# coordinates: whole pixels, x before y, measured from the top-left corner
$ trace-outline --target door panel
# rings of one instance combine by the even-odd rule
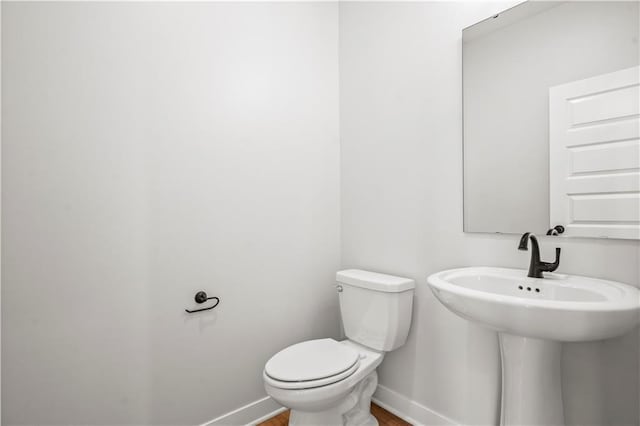
[[[566,235],[636,239],[640,237],[640,67],[634,67],[623,70],[561,85],[550,88],[549,96],[550,102],[550,209],[551,225],[565,225]]]

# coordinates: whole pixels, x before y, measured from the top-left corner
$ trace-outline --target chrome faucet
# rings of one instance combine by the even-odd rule
[[[518,248],[519,250],[528,251],[528,241],[531,240],[532,246],[532,250],[530,264],[527,277],[538,278],[544,278],[542,272],[553,272],[559,267],[561,248],[555,248],[556,257],[553,263],[544,262],[540,260],[540,256],[539,245],[536,236],[533,234],[528,232],[522,235]]]

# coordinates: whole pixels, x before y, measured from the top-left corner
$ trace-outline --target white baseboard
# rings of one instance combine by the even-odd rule
[[[458,426],[457,422],[394,391],[379,384],[377,389],[372,399],[376,404],[413,425],[438,426]],[[286,410],[271,398],[267,396],[205,423],[200,426],[235,426],[254,425],[270,418]]]
[[[267,396],[214,419],[205,423],[200,426],[235,426],[254,425],[270,418],[287,409],[276,402],[271,397]]]
[[[410,399],[407,397],[381,385],[379,385],[372,399],[376,404],[413,425],[438,426],[458,426],[458,423],[451,419]]]

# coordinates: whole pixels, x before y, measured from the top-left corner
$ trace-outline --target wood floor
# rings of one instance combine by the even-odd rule
[[[371,406],[371,412],[378,421],[380,426],[410,426],[412,425],[384,409],[372,403]],[[287,426],[289,421],[289,410],[287,410],[270,419],[269,419],[264,422],[257,425],[258,426]]]

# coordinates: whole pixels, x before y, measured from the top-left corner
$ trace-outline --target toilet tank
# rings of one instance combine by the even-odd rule
[[[352,269],[337,272],[336,279],[338,283],[339,301],[343,324],[346,336],[350,340],[376,350],[387,352],[396,349],[405,343],[409,330],[411,321],[413,296],[415,284],[413,280],[394,276],[361,270]]]

